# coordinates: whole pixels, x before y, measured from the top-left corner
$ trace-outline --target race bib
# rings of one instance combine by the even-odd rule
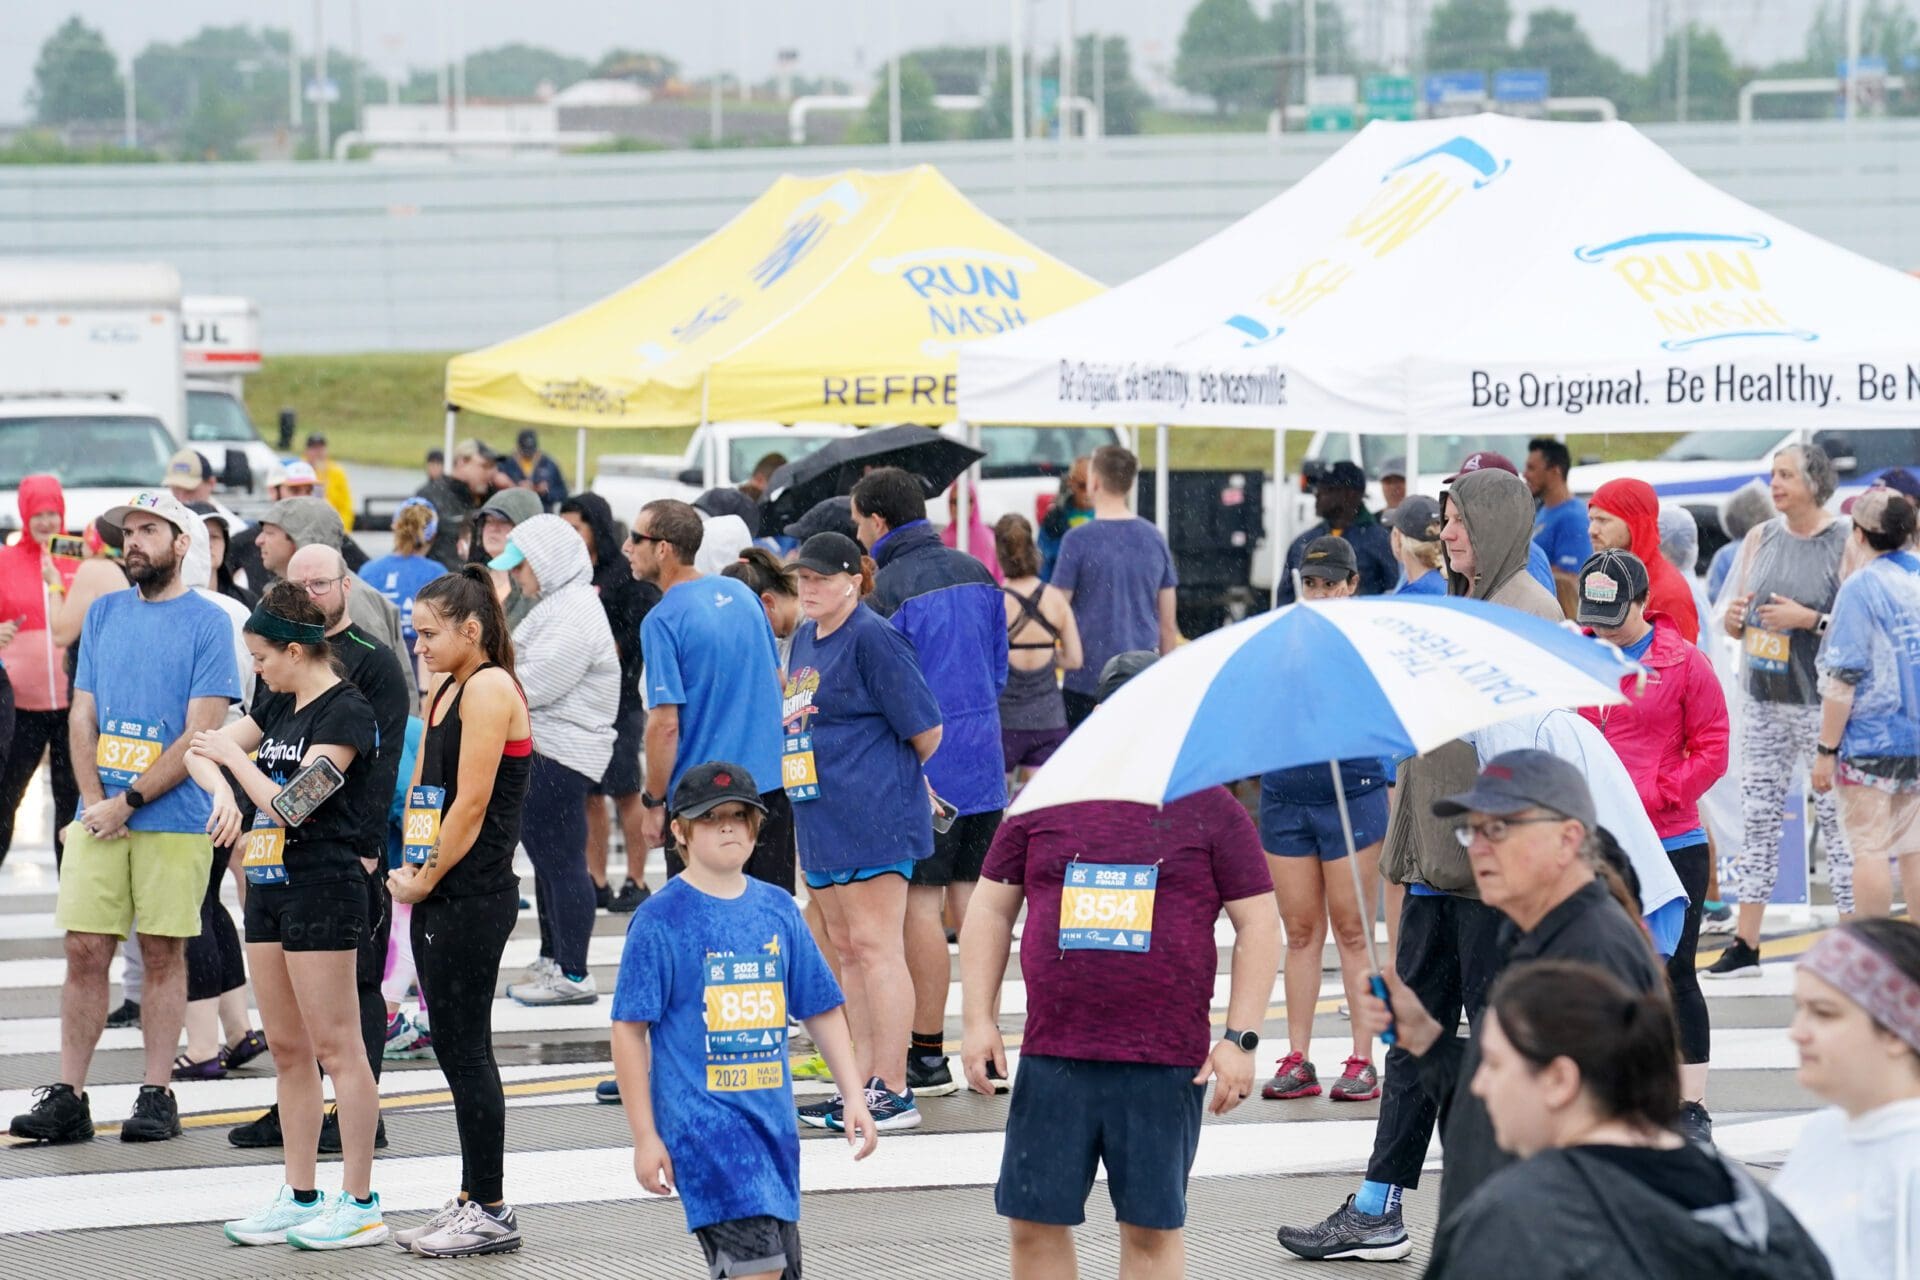
[[[437,845],[440,834],[446,790],[437,786],[415,786],[410,789],[403,821],[403,855],[406,862],[413,865],[424,864]]]
[[[705,1007],[707,1054],[707,1088],[709,1092],[739,1092],[781,1088],[785,1084],[787,1019],[784,986],[778,954],[746,958],[729,955],[708,956],[705,968]]]
[[[1785,633],[1769,631],[1750,624],[1743,633],[1744,649],[1751,667],[1756,670],[1772,674],[1783,673],[1788,669],[1792,639]]]
[[[285,865],[286,829],[274,824],[262,810],[256,814],[254,826],[246,835],[242,844],[242,865],[249,884],[284,884],[288,880]]]
[[[820,790],[816,762],[810,732],[785,735],[782,763],[782,784],[790,799],[798,802],[819,798]]]
[[[1062,950],[1087,949],[1145,953],[1149,951],[1158,871],[1157,865],[1127,865],[1074,862],[1067,869],[1062,892],[1058,939]]]
[[[108,719],[102,725],[96,748],[96,765],[103,785],[128,788],[159,759],[165,748],[161,727],[127,719]]]

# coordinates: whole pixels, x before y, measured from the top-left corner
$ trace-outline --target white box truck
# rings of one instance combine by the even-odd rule
[[[17,487],[24,474],[56,474],[65,489],[69,529],[77,530],[135,489],[161,484],[168,459],[185,436],[185,384],[180,341],[180,279],[172,266],[148,263],[63,262],[39,259],[0,259],[0,529],[18,529]]]

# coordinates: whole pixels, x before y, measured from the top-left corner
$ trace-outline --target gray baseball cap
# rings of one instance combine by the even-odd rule
[[[1424,495],[1408,495],[1392,512],[1390,524],[1405,537],[1416,541],[1427,542],[1438,540],[1444,522],[1439,502]]]
[[[1538,807],[1581,822],[1591,833],[1597,826],[1594,804],[1585,778],[1573,764],[1547,751],[1529,748],[1506,752],[1485,763],[1472,790],[1433,802],[1432,813],[1437,817],[1454,817],[1470,812],[1510,815]]]
[[[1102,669],[1096,690],[1096,701],[1102,703],[1133,678],[1158,661],[1160,655],[1153,650],[1130,650],[1115,655],[1106,662]]]

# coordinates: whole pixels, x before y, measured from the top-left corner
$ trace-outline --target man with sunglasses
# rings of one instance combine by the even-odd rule
[[[1436,817],[1461,820],[1456,836],[1466,850],[1481,899],[1506,918],[1500,933],[1501,969],[1545,959],[1576,961],[1598,966],[1639,993],[1662,988],[1666,977],[1642,927],[1596,872],[1595,804],[1585,779],[1574,765],[1550,752],[1529,748],[1502,753],[1485,764],[1471,790],[1441,799],[1430,807]],[[1480,1060],[1481,1017],[1473,1018],[1471,1034],[1465,1040],[1433,1016],[1398,974],[1386,974],[1392,1004],[1391,1019],[1402,1045],[1413,1058],[1419,1084],[1440,1109],[1443,1162],[1440,1217],[1444,1221],[1479,1185],[1514,1159],[1498,1148],[1486,1107],[1469,1089]],[[1379,1033],[1390,1025],[1387,1005],[1368,994],[1353,1011],[1356,1027]]]

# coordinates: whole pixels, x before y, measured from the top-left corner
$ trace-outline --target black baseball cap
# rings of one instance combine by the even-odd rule
[[[1508,816],[1532,808],[1542,808],[1583,823],[1590,833],[1597,828],[1594,804],[1586,780],[1573,764],[1547,751],[1530,748],[1504,752],[1486,763],[1471,790],[1433,802],[1432,813],[1437,817],[1455,817],[1472,811]]]
[[[1629,551],[1607,548],[1595,554],[1586,561],[1579,572],[1576,620],[1581,626],[1612,629],[1624,625],[1635,599],[1645,599],[1649,589],[1649,574],[1643,562]]]
[[[821,500],[808,510],[797,520],[786,525],[783,530],[785,536],[803,543],[820,532],[839,532],[849,538],[856,538],[857,526],[851,515],[851,496],[838,496]]]
[[[1392,514],[1390,523],[1403,537],[1422,542],[1438,541],[1444,521],[1439,502],[1425,495],[1408,495]]]
[[[305,443],[307,447],[326,446],[328,442],[326,434],[318,432],[314,432],[307,435]]]
[[[1326,466],[1315,481],[1313,486],[1316,492],[1322,489],[1348,489],[1358,492],[1364,492],[1366,488],[1366,478],[1359,465],[1351,461],[1339,461]]]
[[[1350,543],[1338,536],[1323,536],[1313,540],[1304,552],[1299,570],[1302,577],[1310,577],[1344,583],[1358,572],[1357,559]]]
[[[438,448],[434,448],[427,451],[425,458],[427,462],[444,462],[444,453],[442,449]]]
[[[1096,693],[1096,702],[1104,702],[1129,681],[1159,660],[1159,655],[1155,650],[1128,650],[1115,655],[1104,664],[1099,677]]]
[[[537,450],[539,442],[537,433],[531,429],[526,429],[519,432],[517,438],[518,448],[523,452],[532,452]]]
[[[746,768],[727,762],[708,762],[690,768],[682,776],[671,797],[670,811],[675,818],[697,819],[724,803],[741,803],[764,814],[767,810],[755,781]]]
[[[795,568],[804,568],[820,574],[859,574],[864,553],[859,544],[852,538],[838,532],[822,532],[809,537],[801,547],[794,563]]]

